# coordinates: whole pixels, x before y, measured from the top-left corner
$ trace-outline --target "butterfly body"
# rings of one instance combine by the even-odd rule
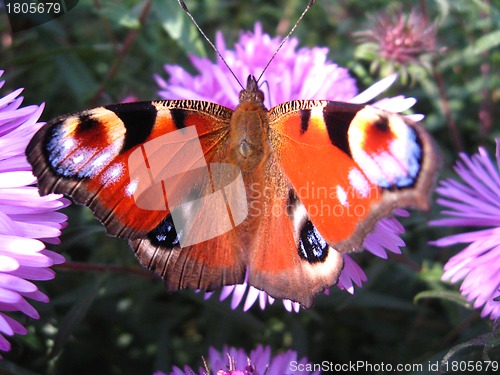
[[[239,104],[232,115],[229,127],[230,129],[229,133],[232,161],[244,171],[252,171],[260,167],[269,153],[269,123],[266,109],[263,103],[264,98],[262,92],[258,89],[256,81],[254,77],[250,75],[246,90],[240,94]]]
[[[315,294],[336,283],[343,266],[343,253],[361,249],[365,237],[380,219],[389,215],[397,207],[427,208],[438,165],[438,157],[431,139],[422,127],[400,116],[362,105],[324,101],[292,101],[267,110],[263,103],[264,97],[254,77],[249,76],[246,89],[240,93],[240,104],[234,111],[216,104],[201,101],[179,100],[120,104],[97,108],[55,119],[44,126],[34,137],[27,148],[27,156],[37,177],[41,193],[59,192],[71,196],[76,202],[89,206],[106,227],[109,235],[127,238],[141,264],[162,277],[168,290],[188,288],[208,290],[245,281],[276,298],[288,298],[310,308]]]

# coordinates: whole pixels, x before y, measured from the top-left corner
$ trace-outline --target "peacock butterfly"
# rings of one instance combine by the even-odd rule
[[[366,236],[380,219],[390,215],[396,207],[427,209],[438,167],[438,154],[429,135],[422,126],[400,115],[383,111],[370,106],[323,100],[297,100],[283,103],[267,111],[263,103],[264,95],[255,76],[249,75],[245,89],[240,92],[239,104],[234,111],[217,104],[194,100],[169,100],[108,105],[57,118],[44,125],[35,135],[28,146],[26,154],[36,176],[41,194],[62,193],[89,207],[104,225],[109,235],[126,238],[141,264],[163,278],[167,289],[171,291],[187,288],[208,290],[245,281],[275,298],[287,298],[308,307],[312,305],[314,295],[336,283],[343,266],[343,253],[359,250]]]

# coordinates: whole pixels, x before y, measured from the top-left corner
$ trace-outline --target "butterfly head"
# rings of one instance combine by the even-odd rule
[[[253,75],[249,75],[247,80],[247,84],[246,88],[240,91],[239,98],[239,103],[241,104],[246,103],[257,104],[263,107],[264,97],[264,93],[259,89],[258,84],[256,79]]]

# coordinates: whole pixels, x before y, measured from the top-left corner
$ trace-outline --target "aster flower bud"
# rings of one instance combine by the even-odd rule
[[[436,27],[422,14],[413,8],[409,14],[399,11],[393,14],[385,13],[374,19],[373,29],[354,33],[360,43],[356,51],[356,56],[361,59],[372,61],[371,71],[379,69],[383,75],[395,72],[401,73],[403,78],[412,74],[416,67],[430,68],[430,58],[437,52],[436,43]]]

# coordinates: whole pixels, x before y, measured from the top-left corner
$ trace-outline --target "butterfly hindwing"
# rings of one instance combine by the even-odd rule
[[[343,267],[343,260],[342,255],[330,247],[316,229],[309,219],[307,212],[289,183],[274,154],[269,159],[266,168],[265,188],[260,192],[263,197],[263,205],[254,207],[250,212],[258,213],[261,218],[259,226],[254,232],[255,237],[249,262],[248,280],[250,284],[265,290],[273,297],[290,299],[299,303],[308,308],[312,306],[314,296],[328,287],[335,284]]]

